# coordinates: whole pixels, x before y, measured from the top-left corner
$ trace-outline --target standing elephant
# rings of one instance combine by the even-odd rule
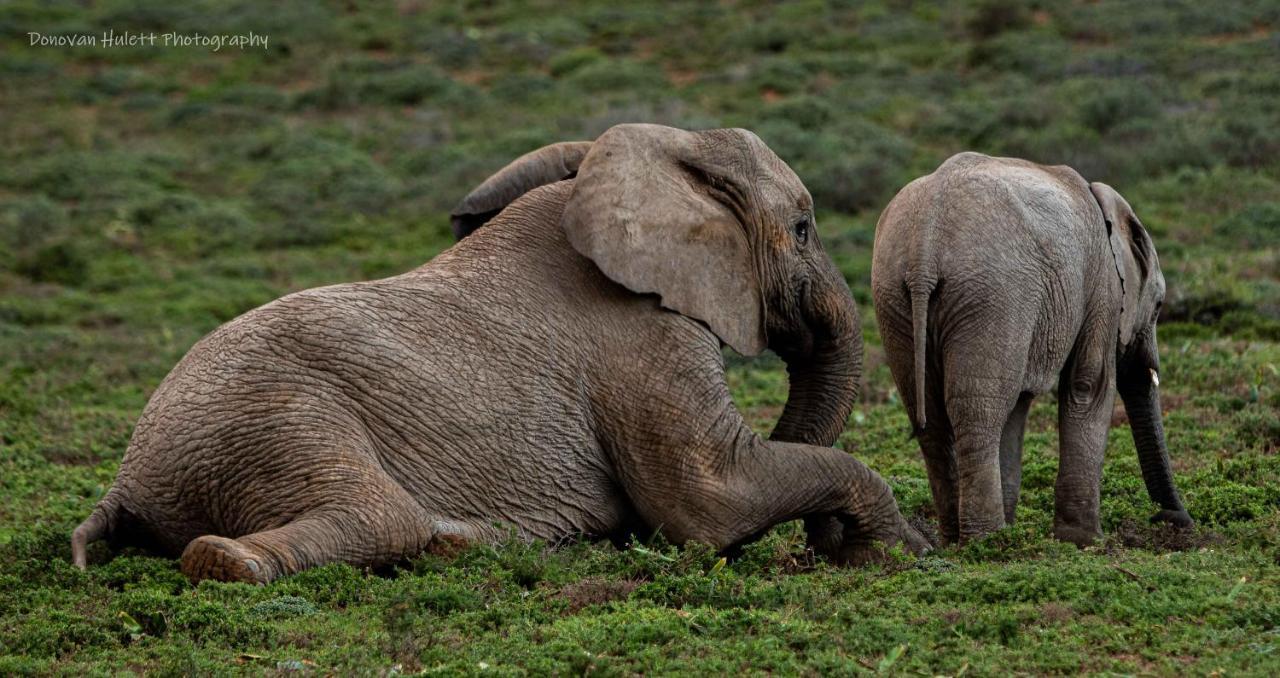
[[[177,554],[188,577],[261,582],[333,561],[371,567],[413,556],[440,540],[494,541],[510,533],[553,541],[571,535],[612,536],[659,528],[673,541],[699,540],[723,549],[748,541],[779,522],[805,517],[814,546],[839,561],[857,561],[874,553],[876,542],[925,549],[924,540],[903,521],[887,483],[849,454],[831,448],[853,406],[861,359],[859,320],[849,289],[817,239],[810,197],[794,173],[753,134],[742,130],[691,132],[649,125],[621,125],[590,144],[570,182],[535,152],[484,185],[494,220],[417,270],[389,279],[306,290],[245,313],[200,341],[156,390],[136,429],[113,487],[72,537],[74,563],[84,568],[86,544],[103,537],[144,542]],[[792,379],[789,401],[769,441],[751,432],[729,397],[720,342],[748,356],[770,347],[785,359]]]
[[[875,235],[872,281],[876,314],[894,380],[917,430],[944,539],[953,542],[984,536],[1013,521],[1020,488],[1023,429],[1032,399],[1058,383],[1060,454],[1055,493],[1054,536],[1083,546],[1101,536],[1099,513],[1101,473],[1116,384],[1128,412],[1147,490],[1162,509],[1153,519],[1183,526],[1192,524],[1173,483],[1161,421],[1156,322],[1166,287],[1151,239],[1127,202],[1107,184],[1088,183],[1071,168],[962,152],[902,189],[881,215]]]

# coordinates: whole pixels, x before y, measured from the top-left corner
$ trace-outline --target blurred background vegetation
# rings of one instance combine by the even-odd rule
[[[878,621],[870,626],[747,631],[714,616],[757,645],[694,645],[688,658],[750,656],[775,670],[910,665],[932,672],[1026,660],[1039,670],[1169,671],[1228,650],[1235,669],[1257,669],[1256,656],[1280,656],[1275,588],[1280,487],[1280,397],[1276,389],[1280,342],[1280,4],[1265,0],[1115,2],[981,1],[466,2],[18,1],[0,4],[0,556],[10,593],[0,597],[0,643],[34,659],[7,667],[49,671],[61,661],[165,661],[207,669],[244,648],[306,647],[249,611],[307,606],[233,588],[184,587],[169,562],[127,557],[100,574],[81,576],[66,567],[66,536],[108,486],[147,396],[192,343],[215,326],[291,290],[403,272],[449,245],[446,211],[475,184],[517,155],[549,142],[592,138],[615,123],[645,121],[690,128],[737,126],[753,129],[798,172],[818,202],[820,232],[862,305],[869,357],[864,399],[841,443],[890,477],[906,511],[928,515],[928,488],[878,347],[868,289],[871,241],[878,211],[900,186],[963,149],[1066,164],[1123,192],[1154,236],[1169,286],[1162,327],[1169,434],[1190,509],[1214,534],[1175,548],[1217,544],[1223,554],[1181,564],[1180,587],[1193,609],[1157,607],[1138,614],[1092,607],[1061,591],[996,608],[982,587],[1003,576],[1050,577],[1060,567],[1103,582],[1083,598],[1116,598],[1133,580],[1110,581],[1111,557],[1078,555],[1043,540],[1051,514],[1056,445],[1051,397],[1032,412],[1022,522],[999,540],[1023,574],[1003,574],[1001,548],[976,547],[921,571],[773,580],[765,557],[721,598],[691,602],[678,586],[637,595],[667,612],[693,605],[759,605],[770,625],[803,609]],[[548,557],[513,548],[457,567],[466,604],[381,596],[389,585],[339,569],[283,586],[319,605],[327,635],[357,644],[374,627],[401,641],[433,631],[465,639],[435,649],[373,644],[372,659],[333,659],[330,668],[475,660],[505,638],[502,624],[467,627],[467,610],[505,610],[539,629],[519,592],[540,588],[517,576],[512,591],[485,589],[483,572]],[[267,35],[268,49],[31,47],[28,35],[101,35],[105,31]],[[1109,532],[1149,513],[1120,411],[1104,494]],[[730,358],[730,385],[751,421],[765,431],[786,395],[777,361]],[[913,600],[911,612],[869,606],[865,587],[919,589],[925,576],[977,594]],[[604,577],[604,603],[628,592],[606,583],[630,566],[591,550],[558,578]],[[1043,617],[1060,626],[1101,624],[1095,636],[1076,627],[1075,646],[1054,649],[1052,637],[1018,649],[1018,630]],[[1214,582],[1227,573],[1273,584],[1243,598],[1230,616],[1213,616]],[[1091,651],[1167,623],[1176,617],[1174,640],[1148,640],[1136,660],[1117,650],[1087,666]],[[787,633],[846,637],[833,664],[816,663]],[[663,666],[628,645],[615,648],[625,671]],[[643,604],[617,612],[634,623],[671,622]],[[994,636],[946,616],[954,609],[976,620],[996,615]],[[1150,558],[1128,566],[1163,578],[1169,565]],[[1129,531],[1124,546],[1151,547],[1151,535]],[[331,577],[358,593],[334,603]],[[901,643],[934,646],[935,656],[895,650]],[[449,632],[431,611],[463,623]],[[345,613],[361,600],[377,612]],[[697,553],[679,567],[701,572]],[[611,617],[574,616],[590,627]],[[115,595],[140,577],[132,598]],[[1044,611],[1060,597],[1067,612]]]

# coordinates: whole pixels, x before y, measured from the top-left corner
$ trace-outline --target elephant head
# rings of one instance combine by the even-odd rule
[[[857,393],[861,364],[861,339],[858,312],[844,278],[822,247],[814,219],[812,198],[794,172],[753,133],[739,128],[693,132],[643,123],[613,126],[595,141],[552,145],[523,156],[490,178],[464,199],[454,211],[454,223],[467,218],[473,230],[521,194],[541,184],[573,177],[575,183],[560,222],[572,247],[595,263],[605,276],[636,293],[657,295],[664,307],[702,322],[725,344],[744,355],[754,356],[768,346],[785,360],[791,380],[788,402],[771,438],[830,447],[843,429]]]
[[[1116,354],[1117,368],[1117,387],[1129,417],[1143,475],[1149,494],[1163,509],[1152,519],[1186,527],[1192,522],[1184,508],[1173,481],[1163,429],[1159,391],[1159,358],[1156,337],[1156,325],[1165,294],[1165,282],[1152,241],[1128,202],[1108,185],[1094,181],[1089,187],[1102,210],[1122,291],[1122,306],[1119,323]]]

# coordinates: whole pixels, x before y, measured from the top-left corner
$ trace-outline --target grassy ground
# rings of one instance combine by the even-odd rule
[[[0,673],[181,672],[671,672],[1117,673],[1280,674],[1280,130],[1280,9],[1273,2],[826,2],[534,3],[307,3],[107,1],[84,10],[79,3],[13,2],[0,5],[0,637]],[[448,246],[445,210],[473,184],[514,156],[549,141],[591,137],[615,122],[643,120],[683,126],[746,126],[759,132],[801,175],[822,207],[818,225],[863,307],[869,361],[863,397],[840,443],[889,478],[906,513],[929,515],[928,486],[879,348],[867,286],[876,212],[899,186],[962,148],[1068,163],[1124,192],[1155,236],[1170,289],[1161,331],[1167,428],[1178,481],[1200,528],[1189,534],[1154,531],[1123,412],[1117,411],[1103,485],[1105,544],[1082,551],[1048,540],[1057,446],[1051,397],[1032,411],[1019,524],[986,541],[889,566],[842,570],[806,559],[796,525],[782,526],[727,566],[701,548],[674,549],[651,537],[624,551],[601,545],[476,547],[452,558],[424,557],[386,574],[330,565],[262,587],[185,582],[172,560],[97,550],[86,574],[69,566],[68,535],[109,485],[147,395],[194,341],[225,320],[294,289],[403,272]],[[105,30],[268,34],[267,50],[31,47],[27,35],[101,34]],[[786,395],[778,361],[729,358],[733,393],[754,424],[766,431]]]

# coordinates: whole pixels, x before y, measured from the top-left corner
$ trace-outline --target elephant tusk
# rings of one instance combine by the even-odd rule
[[[1157,370],[1153,368],[1149,368],[1151,378],[1153,385],[1158,387],[1160,383],[1159,376]]]

